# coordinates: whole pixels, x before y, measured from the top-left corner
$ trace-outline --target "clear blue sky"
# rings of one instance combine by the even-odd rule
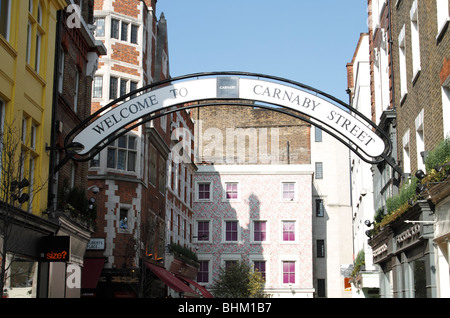
[[[170,72],[172,77],[199,72],[220,71],[242,71],[260,73],[282,77],[309,85],[332,95],[348,103],[348,96],[345,92],[347,87],[346,64],[351,60],[357,45],[360,33],[367,32],[367,0],[191,0],[158,0],[156,10],[158,19],[163,11],[168,24],[169,54]]]

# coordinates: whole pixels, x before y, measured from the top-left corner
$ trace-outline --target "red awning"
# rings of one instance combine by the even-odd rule
[[[105,259],[103,258],[85,258],[84,263],[82,271],[81,288],[88,289],[96,289],[99,279],[101,273],[104,265]]]
[[[148,263],[146,263],[147,267],[162,281],[169,287],[174,290],[178,292],[184,292],[185,296],[194,297],[200,297],[197,293],[173,274],[161,267]]]
[[[198,289],[199,289],[202,294],[204,297],[205,298],[214,298],[212,294],[203,286],[202,286],[196,282],[188,279],[184,277],[177,275],[175,275],[179,278],[192,285]]]

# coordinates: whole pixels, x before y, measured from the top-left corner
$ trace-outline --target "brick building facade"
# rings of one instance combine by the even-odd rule
[[[371,57],[373,74],[389,79],[389,88],[377,86],[377,76],[372,76],[372,98],[375,102],[372,108],[376,111],[376,98],[390,91],[390,106],[382,112],[380,124],[390,132],[394,143],[393,160],[400,168],[393,180],[399,187],[418,182],[414,196],[400,209],[387,211],[386,198],[395,197],[395,192],[385,198],[378,200],[380,190],[376,182],[384,178],[374,179],[375,209],[382,209],[376,211],[375,222],[376,229],[370,231],[369,243],[372,247],[374,264],[380,267],[380,297],[425,297],[432,298],[449,296],[448,259],[448,244],[446,240],[450,231],[445,225],[448,220],[448,182],[444,180],[427,181],[424,176],[432,177],[434,167],[426,166],[426,158],[448,137],[449,121],[448,59],[449,45],[448,29],[449,13],[449,4],[448,0],[424,1],[417,0],[385,1],[368,0],[372,8],[371,15],[378,15],[371,25],[372,40]],[[386,68],[377,70],[377,46],[379,34],[387,34],[385,45],[388,49]]]
[[[345,244],[351,237],[351,216],[348,172],[348,149],[328,134],[298,119],[276,112],[256,107],[227,106],[201,107],[191,110],[195,124],[196,163],[198,169],[194,177],[195,196],[193,205],[195,216],[194,233],[200,266],[197,281],[208,288],[212,288],[220,268],[228,266],[240,260],[248,262],[262,273],[266,280],[264,292],[274,297],[346,297],[344,278],[340,273],[341,265],[351,263],[351,252]],[[337,187],[343,191],[331,191]],[[328,156],[332,153],[340,156]]]
[[[168,289],[165,280],[158,276],[159,271],[173,270],[174,255],[167,245],[172,243],[181,248],[191,248],[192,208],[191,182],[195,166],[190,158],[185,162],[179,163],[172,158],[172,147],[177,148],[180,141],[184,139],[193,140],[193,124],[187,111],[181,111],[157,118],[138,126],[107,145],[90,163],[88,182],[90,186],[100,190],[96,196],[97,216],[97,229],[93,236],[93,242],[100,242],[101,247],[94,247],[89,250],[86,257],[93,265],[103,269],[97,285],[85,286],[85,295],[96,295],[102,297],[164,297],[172,293],[174,297],[179,297],[178,290]],[[92,113],[120,97],[142,87],[169,78],[167,23],[163,13],[158,20],[155,14],[156,0],[146,1],[95,1],[96,39],[103,41],[109,53],[102,59],[94,78],[92,102]],[[196,273],[196,268],[194,272],[188,278],[193,279]],[[182,131],[183,135],[177,135],[177,131]],[[187,267],[181,263],[176,266]]]
[[[143,269],[143,259],[151,258],[156,261],[164,257],[165,247],[165,208],[166,162],[170,150],[168,146],[170,139],[169,131],[161,126],[162,119],[157,119],[149,123],[139,126],[113,141],[90,162],[88,182],[90,187],[96,187],[100,191],[95,195],[97,210],[97,226],[93,238],[101,243],[100,249],[93,248],[87,252],[86,257],[91,263],[103,268],[98,284],[84,287],[85,295],[94,294],[101,297],[148,296],[148,290],[142,290],[137,282],[144,277],[135,274]],[[161,42],[157,43],[158,24],[163,22],[158,20],[155,14],[156,1],[108,1],[94,1],[95,36],[105,44],[108,54],[99,61],[99,68],[94,77],[92,100],[92,113],[121,96],[168,76],[167,59],[156,61],[156,51],[160,48],[167,57],[167,39],[163,38]],[[155,73],[156,63],[164,63],[163,72]]]

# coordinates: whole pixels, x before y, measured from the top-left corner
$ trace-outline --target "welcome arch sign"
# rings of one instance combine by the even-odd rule
[[[129,93],[110,103],[91,115],[66,136],[64,146],[69,158],[79,161],[86,161],[91,159],[112,141],[136,127],[156,118],[173,112],[196,107],[234,105],[265,108],[292,116],[307,122],[324,130],[344,144],[366,162],[376,164],[388,159],[392,149],[390,140],[383,131],[357,110],[334,97],[304,84],[273,76],[242,72],[210,72],[186,75],[151,84]],[[71,145],[77,145],[81,150],[75,155],[67,151]]]

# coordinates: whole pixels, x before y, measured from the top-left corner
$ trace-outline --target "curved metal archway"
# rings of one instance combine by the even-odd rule
[[[357,110],[333,96],[306,85],[280,77],[246,72],[206,72],[186,75],[150,84],[127,94],[111,102],[94,113],[72,130],[65,138],[64,145],[66,156],[54,170],[58,170],[67,160],[86,161],[91,159],[113,141],[136,127],[161,116],[186,109],[210,106],[236,105],[246,107],[258,107],[282,113],[309,123],[322,129],[344,144],[364,161],[375,165],[385,161],[399,171],[389,156],[392,150],[392,144],[386,133]],[[81,146],[82,150],[76,154],[67,151],[74,144]]]

